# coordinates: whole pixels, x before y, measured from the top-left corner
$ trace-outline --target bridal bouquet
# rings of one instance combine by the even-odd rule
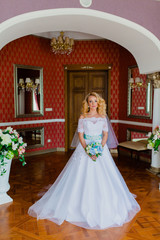
[[[10,160],[15,156],[19,157],[19,159],[22,163],[23,167],[26,164],[24,156],[25,151],[25,147],[28,145],[25,143],[24,144],[22,137],[20,137],[17,131],[12,129],[11,127],[7,127],[5,130],[1,130],[0,128],[0,176],[3,176],[6,172],[5,166],[7,163],[6,159],[7,160]]]
[[[86,146],[85,150],[89,156],[97,155],[95,156],[97,157],[102,155],[103,148],[101,143],[93,142],[92,142]],[[95,161],[97,160],[92,160]]]
[[[148,141],[147,148],[150,149],[154,149],[155,152],[159,151],[158,150],[159,145],[160,147],[160,126],[157,126],[153,131],[153,133],[151,132],[148,133],[148,138],[149,136]]]

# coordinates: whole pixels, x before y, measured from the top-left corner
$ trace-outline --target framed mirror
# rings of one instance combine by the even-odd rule
[[[128,109],[127,113],[128,117],[138,118],[151,119],[152,117],[152,84],[150,80],[148,79],[146,74],[140,74],[137,66],[132,66],[128,68]]]
[[[24,142],[27,143],[27,149],[30,149],[42,147],[44,146],[44,127],[37,127],[33,128],[29,128],[17,129],[17,131],[20,135],[21,136],[22,136]]]
[[[15,117],[30,117],[43,116],[43,68],[41,67],[30,66],[24,65],[16,65],[18,64],[14,65],[14,73],[15,93]]]

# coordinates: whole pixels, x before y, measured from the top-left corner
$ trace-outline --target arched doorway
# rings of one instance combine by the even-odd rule
[[[2,23],[0,27],[0,48],[1,48],[11,41],[23,36],[27,35],[41,32],[54,31],[61,31],[62,29],[65,31],[77,31],[99,36],[113,41],[124,47],[132,53],[136,60],[139,67],[141,73],[148,73],[155,72],[160,70],[160,42],[156,36],[149,31],[143,27],[135,23],[123,18],[114,15],[99,11],[95,10],[88,9],[70,8],[64,8],[62,9],[54,9],[37,11],[24,14],[14,17]]]

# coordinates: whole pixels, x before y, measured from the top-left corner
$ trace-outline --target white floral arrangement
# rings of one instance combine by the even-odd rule
[[[19,136],[18,132],[12,128],[10,127],[5,128],[7,129],[1,130],[0,128],[0,176],[3,176],[6,172],[5,165],[7,164],[7,160],[11,160],[14,156],[18,157],[20,161],[21,161],[23,166],[26,164],[24,156],[26,145],[27,147],[27,144],[23,142],[23,138]]]
[[[148,133],[148,140],[147,138],[148,142],[147,147],[149,149],[154,149],[154,152],[158,152],[158,149],[160,145],[160,126],[156,126],[154,130],[153,129],[153,133],[151,132]]]

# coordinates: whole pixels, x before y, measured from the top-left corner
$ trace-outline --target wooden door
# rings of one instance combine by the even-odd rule
[[[81,70],[83,71],[68,71],[68,94],[69,98],[68,105],[68,146],[70,149],[71,142],[72,140],[77,127],[79,117],[81,113],[82,102],[88,93],[93,91],[97,93],[101,96],[107,101],[108,97],[108,78],[107,80],[108,73],[106,70],[102,71],[103,70],[89,71],[91,70],[85,71]]]
[[[93,92],[91,91],[98,93],[101,97],[105,99],[106,103],[107,102],[108,96],[108,72],[106,71],[89,71],[88,74],[89,88],[89,92]]]
[[[84,99],[88,91],[88,73],[85,71],[69,71],[68,74],[68,87],[69,95],[68,93],[69,98],[68,105],[68,141],[69,145],[68,145],[70,148],[71,142],[72,140],[77,127],[78,118],[79,118],[81,111],[82,102]]]

